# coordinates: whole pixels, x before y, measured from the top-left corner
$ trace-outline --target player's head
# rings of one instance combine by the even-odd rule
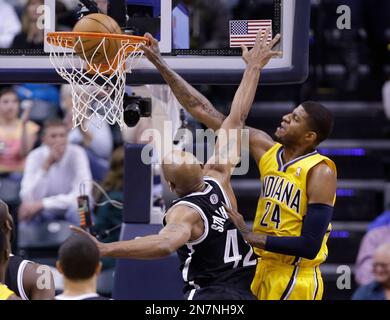
[[[9,121],[15,119],[18,117],[19,109],[19,99],[16,93],[13,89],[9,88],[5,88],[0,91],[0,117],[1,119]]]
[[[4,233],[8,240],[11,241],[13,240],[14,225],[13,218],[9,211],[8,206],[4,201],[0,200],[0,231]]]
[[[0,282],[4,282],[5,271],[7,267],[10,253],[10,244],[9,240],[4,233],[0,229]]]
[[[384,243],[375,250],[373,261],[373,271],[375,279],[378,283],[389,285],[390,285],[390,243]]]
[[[166,155],[163,160],[162,168],[164,176],[170,187],[179,197],[182,197],[193,192],[203,183],[203,164],[199,162],[193,154],[183,151],[175,150]]]
[[[94,279],[100,273],[101,269],[100,254],[96,244],[87,236],[79,234],[73,234],[62,244],[59,250],[59,256],[56,265],[60,273],[62,273],[66,280],[71,281],[85,281]]]
[[[323,141],[327,139],[331,133],[333,126],[333,117],[330,111],[319,103],[311,101],[308,101],[303,103],[288,114],[284,116],[281,124],[278,128],[275,134],[276,140],[287,146],[306,145],[309,147],[315,147]]]

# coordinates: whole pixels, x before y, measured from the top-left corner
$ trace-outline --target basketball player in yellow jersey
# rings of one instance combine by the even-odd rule
[[[10,244],[8,240],[2,231],[0,229],[0,301],[3,300],[20,300],[15,294],[14,292],[9,289],[6,285],[4,285],[5,278],[5,274],[9,259],[10,249]]]
[[[232,215],[247,239],[256,249],[260,256],[256,274],[252,284],[253,293],[260,299],[322,299],[323,285],[318,265],[325,260],[327,252],[326,243],[329,234],[336,189],[336,169],[333,162],[315,151],[316,146],[328,137],[331,131],[333,121],[330,112],[320,104],[313,102],[305,102],[283,117],[283,121],[275,133],[276,141],[263,131],[249,127],[250,152],[259,167],[264,190],[259,200],[253,233],[248,232],[240,215]],[[157,68],[174,93],[179,102],[191,115],[210,129],[218,130],[226,117],[214,108],[210,101],[188,83],[165,63],[161,55],[156,41],[151,41],[151,46],[144,54]]]
[[[314,148],[329,135],[332,127],[332,116],[322,105],[312,102],[304,102],[289,115],[284,116],[281,124],[274,135],[280,143],[276,143],[261,156],[259,163],[262,185],[262,189],[252,232],[248,231],[242,216],[236,211],[228,208],[229,215],[247,241],[255,247],[255,251],[260,258],[252,285],[252,292],[260,299],[281,299],[318,300],[322,298],[323,286],[319,265],[326,260],[328,251],[326,243],[331,229],[330,221],[332,216],[336,190],[336,165],[329,159],[319,154]]]

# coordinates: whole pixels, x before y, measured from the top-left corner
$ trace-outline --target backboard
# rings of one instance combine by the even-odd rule
[[[273,35],[281,32],[282,38],[278,48],[283,51],[283,57],[272,59],[263,72],[261,82],[265,84],[281,84],[302,82],[307,78],[308,70],[310,0],[190,0],[95,0],[101,9],[116,19],[121,26],[136,35],[142,35],[147,31],[153,34],[160,42],[160,47],[165,59],[170,66],[192,84],[235,84],[240,82],[245,65],[241,58],[240,42],[250,46],[257,29],[271,26]],[[48,57],[48,47],[46,43],[36,44],[21,41],[18,36],[19,41],[15,41],[11,48],[0,49],[0,83],[34,82],[49,83],[59,83],[64,82],[52,67]],[[38,4],[33,9],[16,7],[20,17],[34,10],[36,23],[42,32],[70,30],[77,21],[77,0],[35,0]],[[129,84],[152,84],[165,83],[152,64],[143,57],[126,79]]]

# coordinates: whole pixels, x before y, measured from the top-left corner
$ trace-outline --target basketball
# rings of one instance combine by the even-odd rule
[[[121,41],[119,40],[105,38],[103,43],[101,38],[93,39],[95,38],[81,38],[81,43],[77,43],[74,48],[76,55],[94,64],[106,64],[108,60],[113,60],[120,49]],[[120,27],[114,19],[104,14],[91,14],[82,18],[73,28],[73,32],[93,32],[100,33],[121,34],[122,32]]]

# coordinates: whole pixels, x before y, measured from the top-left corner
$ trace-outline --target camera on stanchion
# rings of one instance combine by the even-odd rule
[[[151,117],[152,103],[151,98],[145,98],[138,96],[130,96],[125,93],[124,100],[124,120],[125,124],[129,127],[134,127],[139,121],[141,117]]]

